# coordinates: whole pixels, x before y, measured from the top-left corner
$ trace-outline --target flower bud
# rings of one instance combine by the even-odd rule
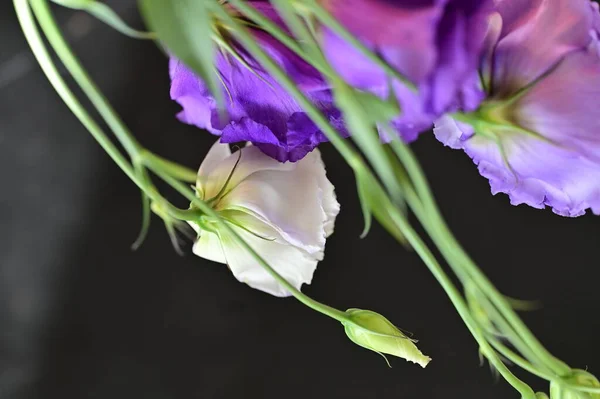
[[[546,393],[542,392],[537,392],[535,395],[536,399],[550,399]]]
[[[551,382],[550,387],[550,399],[600,399],[600,393],[591,393],[577,390],[577,389],[565,386],[555,382]],[[564,378],[564,381],[576,385],[594,388],[600,388],[600,383],[596,377],[587,371],[579,369],[575,369],[569,377]]]
[[[409,338],[396,327],[387,319],[379,314],[368,310],[354,309],[348,309],[346,312],[350,320],[344,323],[346,334],[353,342],[363,347],[381,354],[385,359],[385,354],[396,356],[418,364],[424,368],[430,362],[431,358],[422,354],[415,344],[416,341]]]

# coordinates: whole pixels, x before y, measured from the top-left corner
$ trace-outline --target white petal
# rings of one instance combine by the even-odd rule
[[[310,158],[314,158],[314,164],[313,172],[316,176],[317,182],[322,193],[321,197],[322,207],[326,216],[324,227],[326,237],[330,236],[334,230],[334,223],[336,218],[340,211],[340,205],[336,198],[333,184],[328,179],[326,175],[325,167],[318,149],[316,149],[307,155],[305,159]]]
[[[276,231],[252,216],[241,213],[234,218],[253,233],[232,224],[232,228],[271,266],[286,280],[295,288],[300,289],[302,284],[311,282],[313,274],[316,268],[318,261],[301,249],[287,243],[278,235]],[[247,284],[251,287],[279,297],[291,296],[289,292],[274,279],[256,260],[248,251],[239,244],[231,234],[223,229],[219,229],[219,234],[227,263],[233,274],[239,281]],[[258,237],[275,237],[275,240]]]
[[[270,170],[257,172],[248,177],[220,202],[219,206],[223,209],[237,209],[249,211],[258,218],[272,227],[288,242],[303,249],[312,254],[322,253],[325,245],[325,233],[324,226],[326,219],[326,215],[322,206],[322,198],[323,194],[318,183],[318,174],[314,172],[319,166],[320,158],[308,157],[298,162],[293,170],[285,171],[278,171]],[[324,169],[321,162],[320,168]]]
[[[201,190],[203,199],[207,198],[204,190],[208,183],[207,180],[210,175],[221,163],[231,155],[231,151],[228,144],[220,143],[218,139],[212,146],[208,152],[201,165],[198,172],[197,187]]]
[[[207,231],[199,231],[199,236],[193,246],[192,250],[194,254],[200,257],[216,262],[225,264],[227,263],[221,244],[219,237],[217,234]]]
[[[237,151],[224,159],[213,169],[205,174],[203,170],[200,170],[198,180],[206,199],[212,198],[219,193],[231,175],[228,185],[228,189],[232,189],[241,181],[254,173],[265,170],[278,170],[283,171],[293,169],[295,166],[291,163],[281,163],[265,155],[257,147],[251,146],[241,149],[241,155]],[[232,176],[231,173],[237,162],[237,166]]]

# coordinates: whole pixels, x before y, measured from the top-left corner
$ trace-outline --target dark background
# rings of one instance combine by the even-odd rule
[[[30,54],[17,23],[10,2],[3,1],[0,12],[0,398],[321,398],[515,398],[519,396],[502,380],[496,380],[486,365],[480,368],[477,347],[449,301],[417,256],[404,250],[376,225],[365,240],[358,239],[363,225],[351,172],[330,145],[322,146],[330,178],[336,186],[342,210],[312,285],[303,289],[310,296],[341,309],[357,307],[378,311],[420,339],[420,348],[434,359],[425,370],[395,358],[391,370],[378,355],[351,344],[339,324],[305,308],[293,299],[278,299],[238,283],[224,266],[189,255],[181,257],[174,252],[159,220],[155,219],[146,243],[135,253],[129,247],[138,232],[141,211],[138,191],[107,157],[53,91]],[[443,148],[429,133],[413,145],[427,173],[448,222],[461,242],[502,291],[517,298],[542,300],[544,307],[522,316],[548,349],[570,364],[600,374],[598,262],[597,253],[600,219],[590,215],[573,220],[544,211],[510,206],[505,196],[491,197],[488,185],[465,154]],[[168,99],[167,61],[152,43],[127,39],[85,15],[63,10],[57,15],[84,64],[143,144],[163,155],[196,167],[215,138],[175,120],[177,106]],[[121,15],[140,26],[133,2],[112,1]],[[537,389],[548,390],[544,382],[525,377]]]

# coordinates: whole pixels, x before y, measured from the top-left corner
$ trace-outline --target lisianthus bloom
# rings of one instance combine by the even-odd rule
[[[184,108],[178,116],[181,121],[197,126],[221,137],[221,143],[233,143],[243,141],[250,141],[266,154],[282,162],[299,160],[327,138],[312,122],[297,103],[245,50],[232,41],[231,45],[237,53],[236,58],[224,50],[216,54],[215,67],[222,83],[227,119],[220,117],[216,102],[204,82],[176,59],[170,59],[171,96]],[[267,33],[258,29],[251,29],[253,36],[267,54],[271,57],[330,120],[335,126],[341,128],[340,113],[332,104],[332,96],[327,84],[317,70]],[[282,22],[269,2],[259,1],[247,2],[269,18],[283,26]]]
[[[318,262],[323,259],[326,239],[333,232],[335,219],[341,208],[336,199],[333,186],[326,176],[324,165],[317,149],[297,163],[281,163],[262,153],[256,146],[248,146],[232,154],[228,145],[216,142],[210,150],[199,170],[196,188],[198,196],[209,203],[222,219],[286,280],[298,289],[305,283],[310,283]],[[190,223],[199,235],[192,249],[196,255],[217,262],[227,264],[236,278],[252,287],[277,296],[288,296],[289,292],[276,281],[235,239],[231,233],[213,219],[205,215]]]
[[[446,116],[436,123],[435,133],[438,139],[450,147],[464,149],[477,165],[481,174],[489,179],[493,194],[501,192],[509,195],[512,205],[524,204],[537,208],[551,207],[555,213],[567,216],[583,215],[588,208],[600,215],[600,119],[597,114],[597,100],[600,96],[600,64],[598,33],[600,17],[597,4],[584,0],[498,0],[496,13],[490,18],[485,53],[480,72],[488,97],[475,112],[464,115]]]
[[[366,90],[386,99],[391,93],[397,98],[401,109],[401,115],[393,120],[392,124],[406,141],[414,140],[420,132],[432,127],[434,121],[445,112],[456,110],[471,110],[477,107],[483,96],[477,73],[477,69],[485,34],[486,18],[490,10],[490,0],[320,0],[324,5],[342,25],[404,76],[417,88],[416,92],[397,79],[393,79],[380,67],[355,48],[328,29],[323,29],[323,48],[330,62],[346,81],[359,89]]]

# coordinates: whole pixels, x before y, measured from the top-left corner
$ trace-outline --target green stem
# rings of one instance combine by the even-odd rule
[[[434,256],[401,213],[394,208],[389,214],[404,234],[405,237],[427,266],[446,293],[467,327],[492,365],[496,368],[506,381],[518,391],[525,398],[535,399],[535,394],[529,386],[515,376],[510,371],[494,351],[486,339],[483,333],[476,322],[473,318],[468,307],[461,294],[454,285],[438,263]]]
[[[479,295],[478,301],[481,303],[486,313],[490,315],[491,319],[497,325],[499,329],[519,352],[522,354],[539,369],[540,369],[545,373],[552,373],[552,370],[548,368],[536,352],[531,349],[521,338],[510,324],[506,320],[504,316],[493,306],[485,295]],[[478,287],[475,289],[482,293]]]
[[[302,18],[295,12],[293,3],[288,0],[270,0],[271,3],[275,8],[278,13],[283,19],[295,38],[300,41],[312,59],[310,64],[315,63],[323,66],[328,67],[328,63],[327,63],[319,45]]]
[[[151,163],[155,168],[159,168],[178,180],[190,183],[196,183],[197,177],[197,172],[182,165],[162,157],[143,148],[140,153],[141,162],[147,166]]]
[[[296,54],[305,60],[308,64],[313,64],[313,62],[298,43],[298,42],[291,37],[280,27],[270,19],[266,17],[261,13],[257,11],[254,7],[248,5],[245,1],[239,0],[232,0],[228,1],[248,17],[258,23],[260,28],[266,31],[275,38]],[[322,73],[323,66],[319,64],[319,66],[313,65]]]
[[[38,21],[51,46],[74,79],[89,99],[123,146],[135,163],[139,155],[141,149],[140,145],[108,102],[94,83],[73,53],[68,44],[65,40],[53,16],[49,6],[47,0],[31,0],[30,3]]]
[[[494,337],[488,337],[488,340],[495,349],[507,359],[523,369],[543,379],[560,385],[564,388],[576,390],[582,392],[597,394],[600,394],[600,388],[590,387],[571,383],[560,378],[552,374],[546,373],[539,370],[525,359],[515,353],[507,347],[498,339]]]
[[[37,28],[27,0],[13,0],[14,5],[21,27],[34,55],[51,84],[71,111],[87,129],[106,152],[128,177],[142,189],[146,186],[136,175],[132,166],[120,152],[118,148],[108,139],[102,130],[85,109],[79,102],[74,94],[68,87],[53,63]],[[38,7],[44,0],[31,0],[33,7]],[[39,10],[40,17],[43,17],[43,8]]]
[[[522,357],[517,354],[511,350],[506,346],[497,338],[492,336],[488,336],[487,339],[490,343],[500,354],[513,363],[523,369],[540,378],[544,379],[548,381],[558,381],[554,375],[542,372],[535,366]]]
[[[516,333],[531,350],[547,367],[559,376],[563,376],[571,374],[571,368],[548,352],[526,326],[513,310],[508,301],[495,287],[481,271],[460,245],[447,226],[436,204],[424,174],[410,150],[404,145],[397,146],[398,153],[406,167],[409,175],[414,184],[418,194],[425,207],[425,211],[419,212],[417,216],[422,224],[427,230],[436,245],[448,260],[450,265],[458,275],[468,275],[471,280],[479,286],[480,290],[487,295]],[[407,198],[410,208],[418,211],[418,202]]]

